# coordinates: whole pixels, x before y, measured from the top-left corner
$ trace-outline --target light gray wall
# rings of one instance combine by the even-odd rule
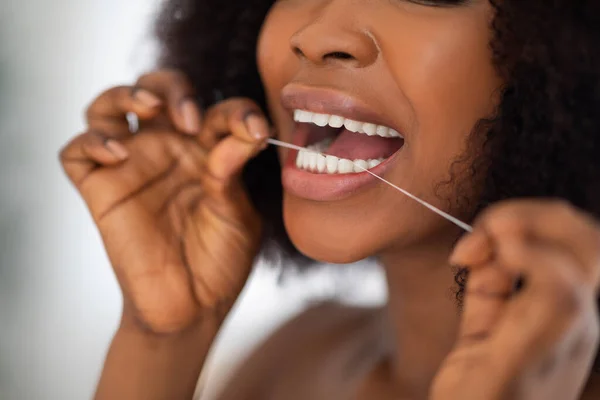
[[[0,6],[0,225],[0,399],[88,399],[120,308],[120,298],[96,232],[84,207],[63,176],[57,162],[57,150],[70,137],[82,129],[82,107],[93,95],[108,85],[129,81],[148,64],[151,47],[144,37],[144,28],[155,2],[142,0],[113,0],[91,1],[63,0],[2,0]]]
[[[121,304],[120,294],[102,248],[100,240],[83,204],[62,174],[57,161],[58,149],[83,128],[82,113],[84,106],[100,91],[112,85],[131,82],[152,64],[154,49],[147,30],[158,0],[1,0],[0,5],[0,400],[79,400],[91,397],[107,346],[117,323]],[[339,290],[341,280],[322,272],[283,286],[276,286],[276,272],[262,268],[258,270],[216,347],[208,377],[214,383],[207,394],[214,393],[233,365],[277,324],[302,307],[306,298],[328,296]],[[369,273],[352,292],[352,301],[381,301],[383,295],[381,275]]]

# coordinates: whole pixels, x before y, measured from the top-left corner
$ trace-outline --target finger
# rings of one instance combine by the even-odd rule
[[[485,265],[471,270],[466,287],[465,300],[459,333],[459,344],[470,344],[477,341],[486,339],[491,333],[504,310],[507,302],[510,298],[515,282],[514,278],[493,262]]]
[[[201,111],[195,99],[193,86],[184,74],[178,71],[170,69],[165,69],[158,71],[146,74],[139,78],[135,86],[138,89],[144,89],[153,93],[165,101],[168,113],[175,127],[180,131],[188,134],[195,135],[200,132],[201,122]]]
[[[157,96],[146,90],[135,90],[131,87],[127,86],[120,86],[109,89],[96,98],[86,111],[86,116],[88,124],[91,130],[97,130],[105,132],[105,134],[115,138],[123,138],[131,135],[128,122],[126,117],[128,113],[134,113],[141,120],[148,120],[157,116],[160,112],[162,101]]]
[[[507,203],[493,208],[486,212],[479,222],[494,242],[505,236],[518,235],[525,237],[533,237],[541,241],[545,241],[559,247],[568,252],[579,261],[577,265],[597,286],[600,282],[600,234],[597,225],[590,217],[583,214],[564,202],[534,200]]]
[[[187,190],[189,187],[200,188],[200,171],[203,155],[202,149],[192,140],[170,130],[169,132],[149,132],[143,135],[139,135],[125,143],[131,152],[128,164],[118,171],[120,179],[112,179],[109,174],[113,171],[99,171],[94,175],[94,179],[86,180],[80,187],[80,192],[87,202],[97,223],[116,213],[121,213],[128,209],[131,200],[136,199],[140,201],[146,206],[142,209],[144,213],[156,213],[155,216],[168,214],[172,203],[177,201],[181,191]],[[103,190],[98,190],[101,180],[105,185]]]
[[[473,232],[468,234],[461,238],[455,247],[450,258],[451,265],[472,266],[482,265],[491,261],[493,257],[493,244],[489,236],[482,227],[475,225]]]
[[[265,144],[260,142],[247,142],[242,140],[235,136],[229,136],[218,144],[210,153],[206,164],[208,179],[206,183],[208,187],[218,191],[228,188],[235,181],[237,181],[245,164],[257,154],[265,148]]]
[[[524,280],[524,286],[507,308],[504,318],[498,324],[498,329],[495,335],[497,342],[501,345],[511,345],[520,353],[514,356],[530,360],[539,356],[567,333],[580,316],[586,307],[594,307],[595,297],[593,291],[582,279],[581,272],[574,266],[579,262],[566,251],[538,242],[528,242],[521,240],[507,239],[498,244],[498,257],[503,267],[522,276]]]
[[[107,137],[101,133],[96,131],[92,131],[79,135],[68,144],[60,153],[60,160],[66,173],[74,184],[78,187],[88,174],[94,169],[99,166],[111,166],[120,164],[129,157],[129,151],[120,143]]]
[[[513,256],[527,261],[520,266],[513,264],[515,268],[527,273],[525,287],[507,307],[503,317],[498,323],[493,339],[489,344],[490,358],[496,360],[496,371],[510,378],[514,376],[515,371],[529,370],[542,381],[558,378],[557,374],[574,387],[570,388],[561,385],[560,389],[577,393],[576,388],[582,385],[590,369],[596,350],[598,340],[597,313],[593,297],[588,289],[582,287],[577,284],[576,269],[571,266],[577,262],[569,254],[552,247],[540,245],[526,246],[512,245]],[[553,391],[557,398],[572,398]],[[547,393],[539,398],[548,398]]]
[[[241,98],[232,98],[224,101],[212,107],[207,111],[199,140],[202,146],[208,149],[212,149],[222,138],[230,134],[243,141],[252,143],[266,139],[269,135],[270,131],[268,122],[257,104],[249,99]]]

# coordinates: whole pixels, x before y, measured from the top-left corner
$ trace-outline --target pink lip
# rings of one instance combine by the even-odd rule
[[[286,159],[282,173],[282,183],[285,190],[290,193],[298,197],[316,201],[334,201],[341,200],[350,196],[362,189],[370,185],[381,182],[376,178],[367,172],[348,174],[317,174],[296,168],[296,159],[298,151],[294,150],[289,150]],[[293,135],[293,144],[300,146],[305,147],[307,138],[309,125],[305,124],[296,124],[296,129]],[[384,174],[391,168],[398,152],[390,157],[370,171],[380,176]]]

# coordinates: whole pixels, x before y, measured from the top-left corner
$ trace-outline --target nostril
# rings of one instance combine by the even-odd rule
[[[320,58],[323,61],[328,60],[353,60],[356,58],[351,54],[346,52],[340,51],[334,51],[323,54]],[[298,46],[292,46],[292,50],[295,55],[300,58],[307,58],[306,53]]]
[[[330,58],[344,60],[354,59],[354,57],[350,54],[345,52],[341,52],[337,51],[338,52],[331,52],[325,55],[324,58]]]
[[[299,47],[295,46],[292,49],[293,52],[296,56],[304,58],[305,56],[303,52]]]

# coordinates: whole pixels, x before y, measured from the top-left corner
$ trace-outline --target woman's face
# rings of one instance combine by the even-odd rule
[[[451,163],[465,154],[467,138],[480,119],[491,114],[496,106],[494,95],[500,84],[492,63],[490,49],[492,9],[487,0],[446,1],[422,0],[278,0],[265,21],[258,45],[258,61],[272,117],[280,139],[303,146],[319,143],[320,150],[337,157],[323,160],[309,158],[294,151],[282,151],[285,224],[291,239],[301,252],[317,260],[336,263],[351,262],[382,253],[455,236],[458,232],[442,219],[365,172],[354,173],[352,164],[343,160],[355,160],[399,186],[442,209],[464,217],[471,211],[456,208],[456,183],[442,184],[449,180]]]

